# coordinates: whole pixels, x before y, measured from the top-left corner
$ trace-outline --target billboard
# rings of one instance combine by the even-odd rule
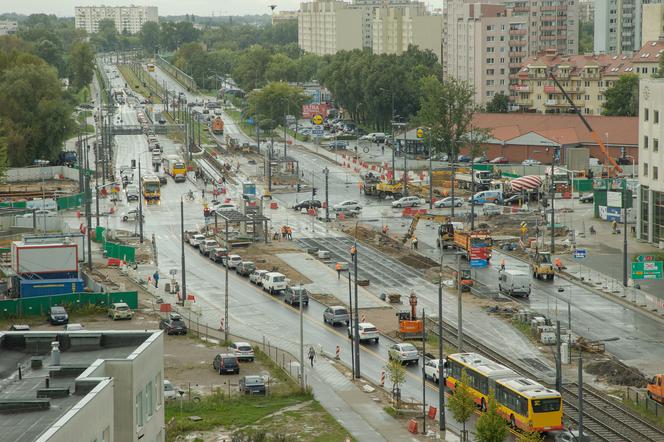
[[[622,206],[622,192],[608,191],[607,194],[607,205],[608,207],[612,207],[621,208]]]
[[[322,115],[324,118],[327,117],[330,108],[329,104],[305,104],[302,108],[302,115],[304,119],[310,119],[314,116],[318,114]]]

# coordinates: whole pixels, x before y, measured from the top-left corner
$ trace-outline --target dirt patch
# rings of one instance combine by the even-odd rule
[[[641,388],[646,387],[647,383],[647,379],[644,374],[637,369],[626,365],[616,359],[611,359],[588,363],[585,367],[586,371],[597,376],[597,380],[615,385],[630,386]]]
[[[396,334],[398,327],[398,320],[396,316],[397,311],[403,309],[407,309],[407,307],[399,304],[395,308],[389,307],[368,308],[360,309],[360,319],[364,314],[366,322],[369,322],[375,325],[380,332],[386,335],[394,337]]]
[[[290,241],[276,241],[278,242],[254,244],[244,249],[239,249],[234,252],[242,256],[243,260],[253,261],[258,269],[263,269],[282,273],[291,280],[303,284],[310,284],[312,281],[292,268],[283,260],[275,255],[282,253],[301,253],[301,250]]]
[[[318,302],[326,306],[342,306],[348,308],[348,305],[343,302],[339,301],[339,299],[332,295],[328,294],[310,293],[310,298],[314,299]]]

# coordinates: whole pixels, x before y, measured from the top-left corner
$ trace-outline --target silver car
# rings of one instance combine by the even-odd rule
[[[419,354],[417,349],[414,345],[407,343],[398,343],[392,345],[388,350],[388,356],[389,360],[397,360],[403,364],[407,364],[414,363],[416,366],[419,362]]]
[[[324,323],[328,323],[335,327],[338,324],[349,324],[349,315],[348,311],[345,307],[341,306],[333,306],[326,308],[323,314]]]

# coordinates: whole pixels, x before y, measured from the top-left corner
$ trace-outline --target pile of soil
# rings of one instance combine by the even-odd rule
[[[598,380],[614,385],[629,386],[640,388],[646,387],[647,383],[647,379],[644,374],[637,369],[630,367],[615,359],[609,359],[607,360],[595,361],[587,364],[584,368],[589,373],[596,375]]]

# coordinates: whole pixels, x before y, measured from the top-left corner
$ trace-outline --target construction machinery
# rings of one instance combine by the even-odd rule
[[[224,131],[224,122],[222,118],[218,116],[212,120],[211,125],[211,129],[214,134],[219,134],[223,135]]]
[[[472,259],[480,259],[488,261],[491,259],[491,255],[492,239],[489,231],[485,230],[465,231],[453,230],[453,248],[466,253],[464,255],[469,262]]]
[[[575,112],[580,118],[593,139],[597,144],[602,152],[613,167],[613,171],[616,175],[621,174],[623,170],[614,158],[611,157],[609,152],[601,137],[594,131],[586,119],[582,114],[580,109],[575,104],[571,98],[567,93],[553,73],[553,70],[549,70],[549,77],[556,85]]]
[[[370,172],[365,174],[363,178],[362,185],[362,189],[365,195],[370,196],[379,196],[379,193],[377,189],[377,185],[381,182],[380,177]]]
[[[417,297],[413,291],[409,297],[410,311],[403,311],[396,313],[399,323],[399,329],[397,333],[397,336],[402,339],[424,339],[424,324],[422,319],[418,319],[417,314]]]
[[[474,283],[471,274],[471,269],[465,268],[460,270],[460,276],[458,272],[455,272],[455,288],[458,289],[458,284],[461,284],[461,292],[470,292]]]
[[[489,190],[493,177],[492,171],[472,169],[465,167],[446,167],[444,168],[436,169],[432,171],[432,182],[435,187],[451,187],[453,174],[454,176],[454,184],[456,188],[465,189],[473,189],[473,180],[475,191]]]
[[[546,280],[554,280],[554,266],[551,259],[551,252],[546,252],[536,251],[532,259],[530,264],[533,276],[537,279]]]
[[[403,239],[404,243],[412,237],[416,230],[418,224],[420,220],[426,220],[440,223],[439,232],[439,241],[438,245],[440,248],[440,236],[445,235],[445,241],[452,239],[453,231],[453,227],[449,216],[439,214],[423,213],[414,214],[409,228]]]
[[[648,381],[647,394],[650,399],[660,403],[664,405],[664,374],[658,374]]]

